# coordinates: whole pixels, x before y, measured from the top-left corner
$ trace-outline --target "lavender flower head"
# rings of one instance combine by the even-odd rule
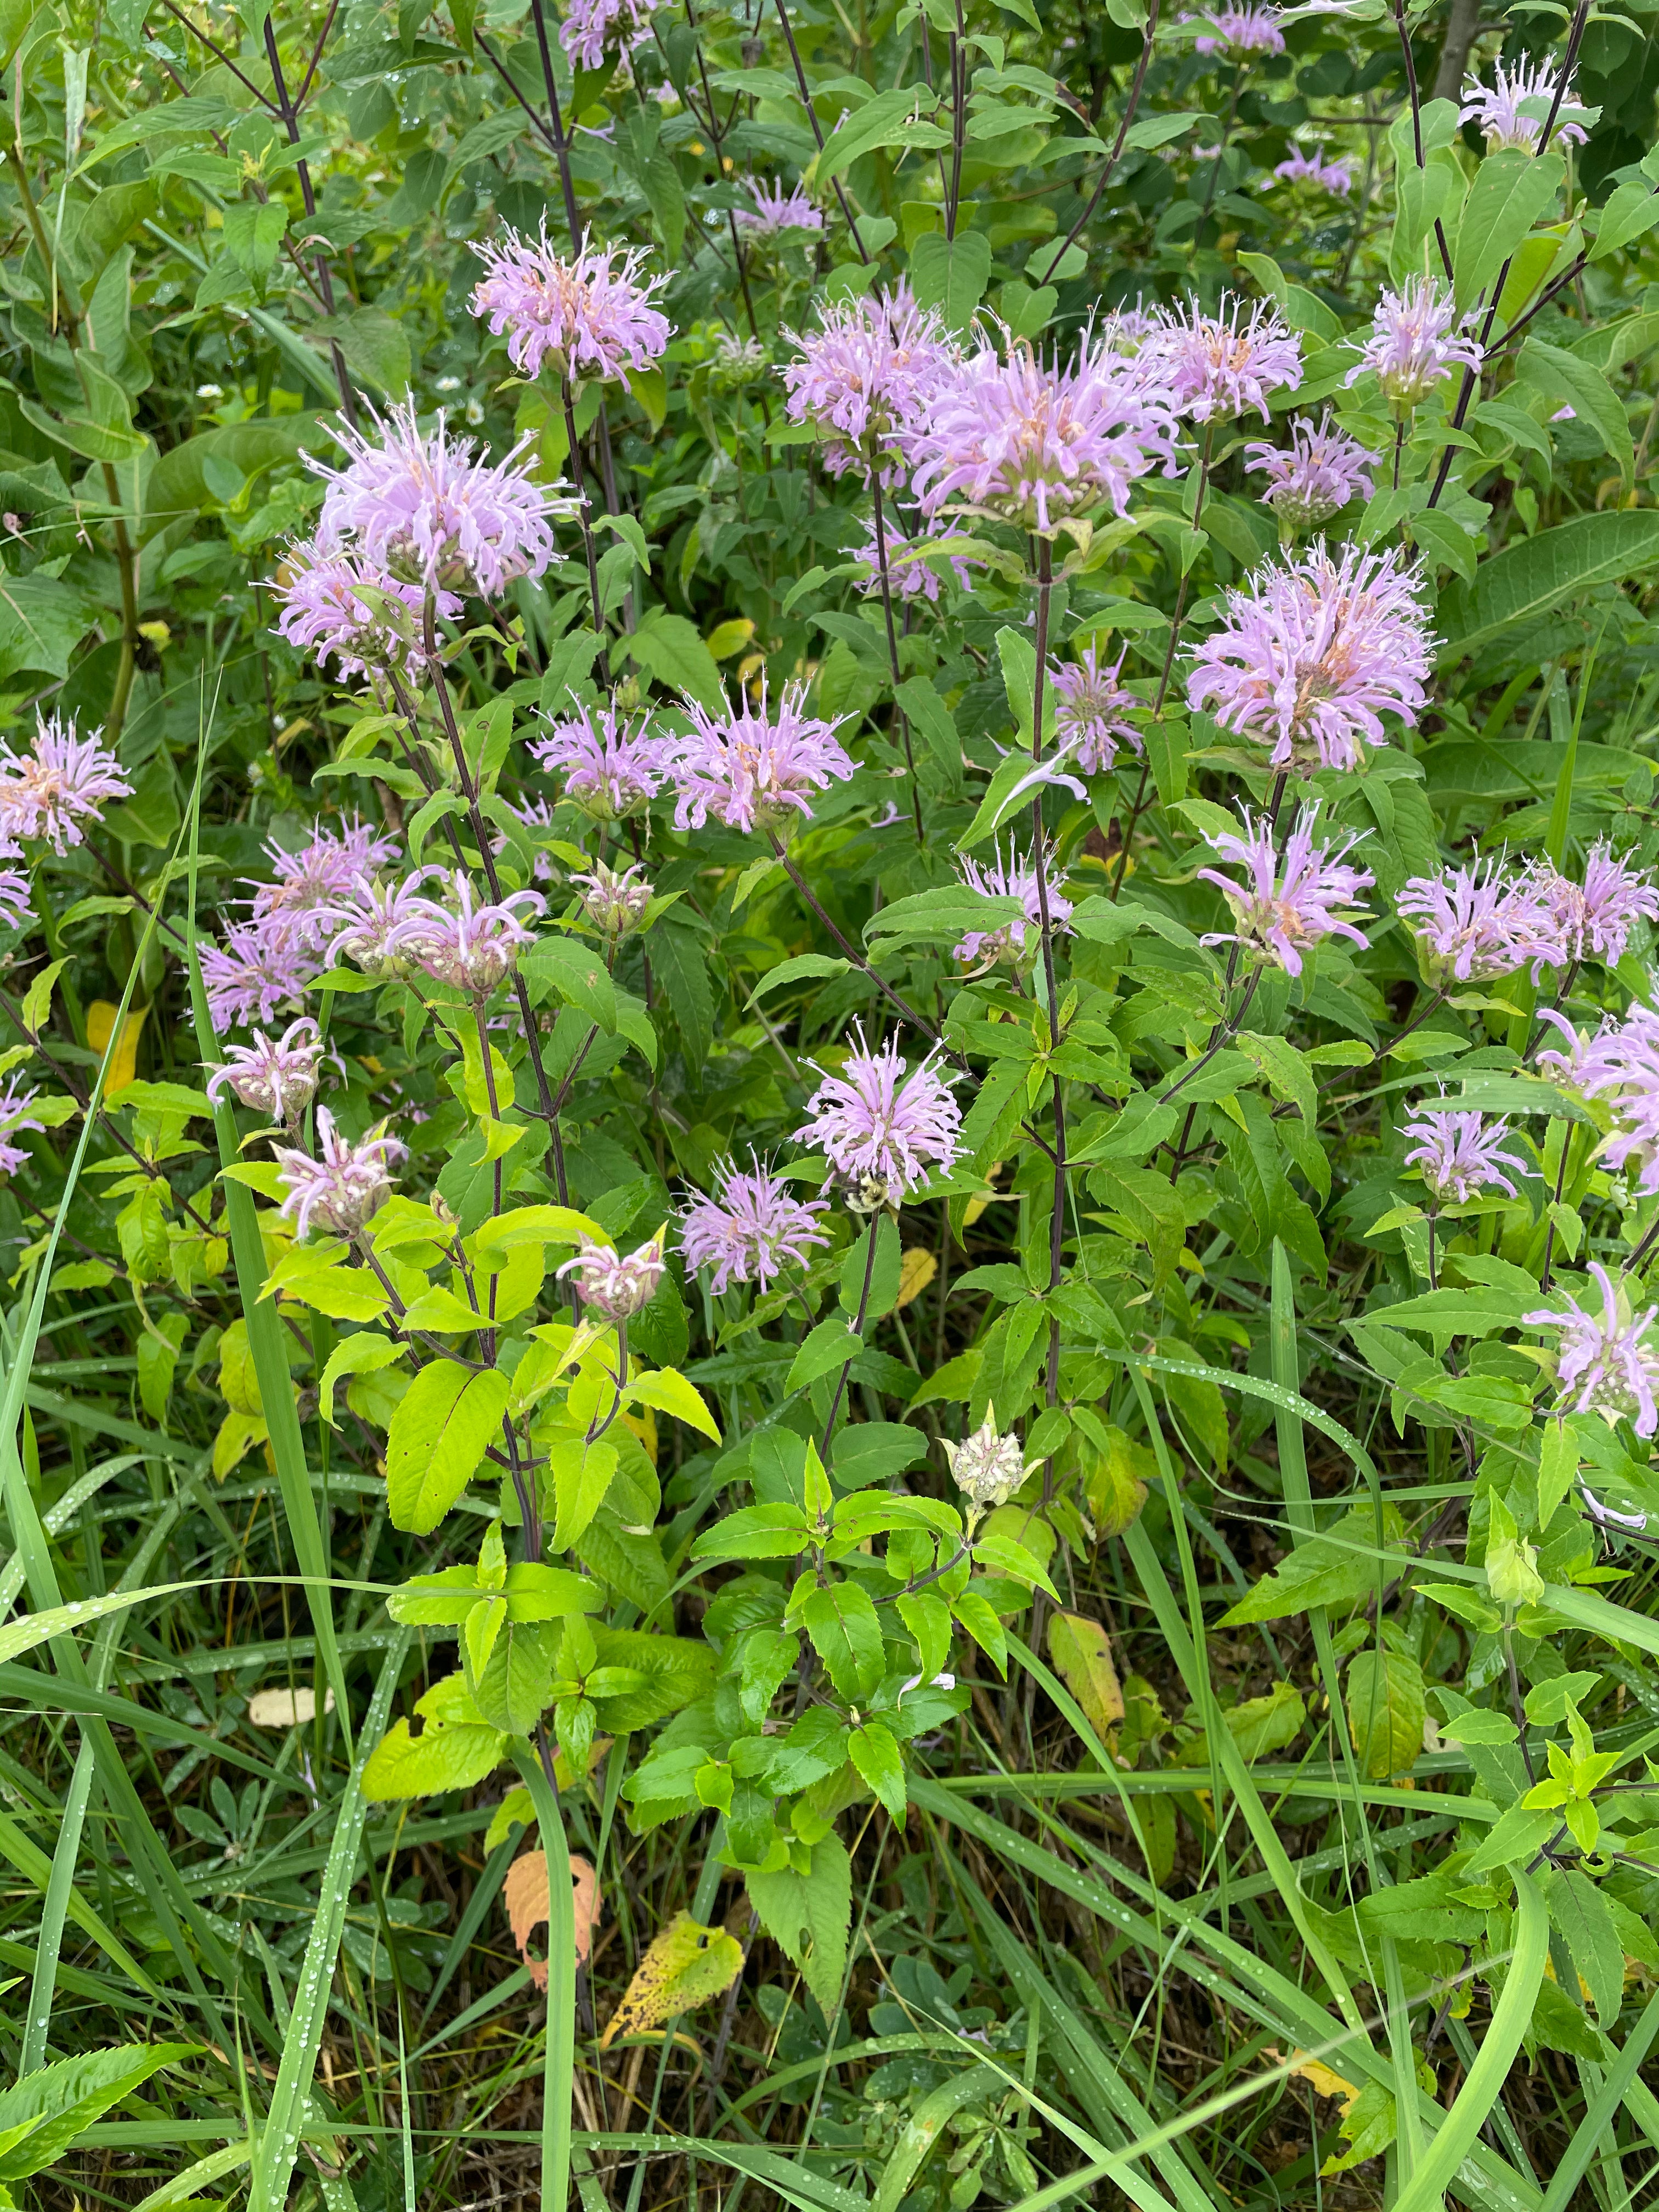
[[[367,975],[386,975],[398,970],[414,936],[430,927],[422,887],[438,870],[422,867],[402,880],[379,882],[360,876],[346,895],[328,909],[330,965],[349,957]]]
[[[40,1094],[38,1086],[24,1091],[14,1080],[8,1080],[0,1091],[0,1174],[13,1175],[30,1158],[27,1151],[10,1140],[26,1129],[42,1133],[46,1126],[27,1110]]]
[[[38,714],[34,743],[27,752],[15,753],[9,742],[0,741],[0,842],[14,854],[21,841],[39,839],[49,843],[59,856],[83,842],[82,823],[100,821],[106,804],[131,796],[131,787],[115,757],[94,738],[80,737],[73,717],[64,721],[54,714]]]
[[[1155,349],[1170,374],[1176,408],[1196,422],[1237,419],[1253,408],[1265,422],[1271,419],[1267,394],[1280,387],[1297,389],[1302,379],[1301,343],[1272,303],[1258,301],[1249,307],[1233,295],[1224,295],[1218,315],[1204,315],[1194,304],[1168,313]]]
[[[1497,980],[1532,962],[1535,978],[1543,966],[1563,966],[1567,957],[1557,922],[1533,874],[1506,874],[1494,860],[1407,880],[1395,902],[1401,916],[1413,923],[1424,951],[1425,972],[1435,988]]]
[[[392,1190],[392,1167],[406,1155],[404,1145],[375,1129],[355,1146],[339,1133],[327,1108],[319,1108],[315,1117],[320,1158],[313,1158],[297,1147],[271,1146],[286,1193],[278,1210],[282,1215],[295,1221],[298,1236],[303,1240],[315,1222],[328,1232],[349,1237],[367,1224]]]
[[[1069,364],[1044,363],[1025,342],[1011,339],[1006,358],[987,345],[954,365],[908,445],[915,493],[930,516],[948,506],[1048,534],[1062,520],[1109,506],[1120,516],[1127,510],[1131,484],[1159,461],[1173,471],[1176,404],[1154,348],[1131,360],[1108,350],[1093,338]]]
[[[646,1244],[624,1257],[610,1248],[584,1238],[577,1254],[556,1270],[560,1278],[574,1273],[583,1304],[604,1322],[620,1327],[649,1304],[665,1272],[664,1248],[666,1231],[663,1228]]]
[[[572,884],[581,887],[581,905],[587,920],[605,935],[615,941],[643,926],[653,893],[638,863],[617,872],[598,860],[590,872],[572,876]]]
[[[1205,840],[1222,860],[1245,871],[1242,886],[1214,868],[1199,869],[1197,876],[1220,889],[1236,920],[1236,933],[1206,935],[1205,945],[1236,942],[1264,962],[1297,977],[1303,970],[1303,951],[1337,934],[1364,948],[1369,940],[1346,912],[1376,880],[1370,872],[1343,864],[1358,838],[1351,836],[1336,846],[1316,846],[1312,839],[1318,808],[1304,807],[1287,841],[1281,862],[1276,852],[1274,824],[1242,808],[1245,835],[1221,832]]]
[[[357,879],[396,859],[398,847],[353,816],[337,834],[316,823],[310,841],[296,853],[288,853],[271,841],[264,848],[274,866],[276,882],[256,885],[250,911],[256,923],[283,917],[291,923],[298,943],[309,952],[325,945],[333,928],[332,908],[350,893]]]
[[[283,610],[275,628],[283,640],[325,665],[332,659],[341,677],[402,674],[425,657],[420,631],[424,594],[419,585],[398,580],[368,562],[356,549],[341,544],[325,550],[311,540],[291,544],[270,587]],[[436,612],[447,617],[459,611],[463,602],[452,592],[437,593]]]
[[[1495,67],[1495,87],[1489,88],[1473,77],[1464,85],[1459,122],[1477,124],[1482,130],[1488,154],[1510,148],[1531,155],[1538,149],[1544,126],[1559,95],[1560,102],[1552,135],[1559,143],[1585,143],[1584,112],[1570,102],[1559,76],[1547,59],[1531,64],[1523,56],[1511,71],[1499,60]]]
[[[1358,495],[1370,497],[1375,489],[1371,471],[1376,465],[1375,455],[1333,423],[1328,407],[1316,428],[1306,416],[1295,418],[1291,425],[1291,442],[1288,451],[1261,441],[1245,447],[1245,460],[1251,471],[1267,476],[1269,483],[1262,497],[1278,516],[1283,532],[1294,532],[1322,526]]]
[[[1541,893],[1552,903],[1565,951],[1574,962],[1594,957],[1612,966],[1622,957],[1638,920],[1659,920],[1659,894],[1647,872],[1634,868],[1603,839],[1590,848],[1586,855],[1582,887],[1559,873],[1547,861],[1538,864],[1534,872]]]
[[[538,915],[545,912],[545,896],[530,889],[510,892],[497,903],[475,904],[471,881],[459,870],[448,872],[448,902],[423,899],[414,903],[392,933],[386,949],[394,953],[406,951],[428,975],[479,999],[486,997],[512,972],[521,948],[536,940],[520,917],[520,911]]]
[[[751,1170],[740,1171],[732,1159],[714,1163],[717,1196],[696,1195],[684,1215],[680,1245],[689,1268],[713,1267],[710,1291],[718,1297],[731,1283],[757,1282],[763,1291],[786,1266],[805,1266],[810,1247],[828,1244],[817,1218],[828,1210],[828,1201],[796,1200],[787,1183],[751,1155]]]
[[[203,942],[198,954],[210,1021],[216,1031],[222,1031],[234,1024],[270,1023],[279,1008],[300,998],[321,971],[321,963],[305,942],[291,915],[281,913],[228,926],[223,946]]]
[[[1516,1188],[1504,1171],[1507,1167],[1523,1176],[1528,1171],[1526,1161],[1500,1148],[1514,1133],[1503,1116],[1488,1126],[1480,1112],[1428,1109],[1405,1125],[1402,1133],[1416,1147],[1405,1154],[1405,1165],[1419,1167],[1437,1204],[1444,1204],[1449,1198],[1462,1206],[1486,1186],[1503,1189],[1511,1199],[1516,1195]]]
[[[909,1073],[896,1042],[871,1050],[860,1025],[858,1049],[849,1052],[838,1075],[824,1075],[807,1106],[808,1118],[793,1135],[823,1149],[856,1211],[872,1212],[885,1206],[896,1207],[928,1180],[933,1170],[948,1170],[958,1156],[961,1110],[932,1056]]]
[[[1288,158],[1275,167],[1273,174],[1286,182],[1305,181],[1334,196],[1346,198],[1352,190],[1352,173],[1349,158],[1340,156],[1328,161],[1322,144],[1309,152],[1294,146]]]
[[[571,63],[583,69],[597,69],[602,62],[607,44],[616,44],[629,52],[651,37],[650,21],[662,0],[571,0],[560,30],[560,43]]]
[[[1073,757],[1085,775],[1103,773],[1113,767],[1121,739],[1138,754],[1144,750],[1142,736],[1127,715],[1144,704],[1120,682],[1127,647],[1110,666],[1103,666],[1094,645],[1089,645],[1075,662],[1049,664],[1047,678],[1055,695],[1054,732],[1061,755]]]
[[[1403,417],[1459,366],[1478,373],[1482,362],[1482,345],[1475,332],[1474,312],[1460,317],[1451,291],[1436,278],[1408,277],[1398,293],[1384,290],[1380,295],[1370,334],[1360,345],[1360,360],[1344,381],[1351,386],[1368,370],[1374,372],[1392,409]]]
[[[572,693],[573,713],[547,723],[547,735],[532,743],[531,754],[547,772],[564,777],[564,797],[595,821],[611,822],[643,812],[662,787],[668,771],[672,742],[648,734],[648,718],[632,720],[613,696],[595,718],[592,709]]]
[[[804,713],[805,684],[787,684],[774,720],[763,679],[757,705],[744,692],[740,704],[717,720],[694,699],[683,702],[692,729],[675,749],[667,770],[678,789],[674,825],[680,831],[704,826],[711,811],[726,828],[779,833],[794,817],[811,818],[811,793],[851,778],[855,766],[835,734],[841,723]]]
[[[213,1070],[205,1089],[210,1099],[216,1099],[227,1087],[245,1107],[293,1125],[315,1095],[324,1046],[317,1023],[303,1017],[289,1026],[279,1039],[256,1030],[252,1045],[228,1047],[226,1063]]]
[[[666,276],[639,279],[644,249],[587,250],[571,261],[560,257],[549,242],[544,216],[538,240],[506,229],[501,241],[474,242],[473,249],[487,270],[471,295],[471,309],[497,336],[508,333],[508,357],[523,376],[534,379],[545,363],[574,388],[588,380],[615,380],[629,389],[628,372],[649,370],[661,360],[673,328],[651,301]]]
[[[18,870],[0,869],[0,927],[20,929],[36,919],[31,903],[32,890],[28,878]]]
[[[936,312],[918,307],[902,280],[894,290],[833,304],[823,311],[819,330],[802,337],[790,334],[805,358],[783,367],[788,419],[795,422],[811,422],[830,433],[823,448],[824,464],[833,475],[855,470],[867,483],[878,473],[884,482],[892,481],[913,434],[921,428],[956,352]]]
[[[1659,1194],[1659,1014],[1638,1003],[1632,1006],[1623,1018],[1608,1016],[1591,1036],[1581,1039],[1567,1020],[1553,1010],[1547,1010],[1542,1018],[1565,1034],[1570,1048],[1565,1054],[1548,1050],[1538,1054],[1538,1064],[1588,1099],[1603,1099],[1610,1111],[1613,1127],[1600,1150],[1611,1168],[1635,1167],[1638,1192],[1644,1195]]]
[[[1246,588],[1230,592],[1224,622],[1197,649],[1186,690],[1189,707],[1206,709],[1224,728],[1270,747],[1269,766],[1308,776],[1322,768],[1351,771],[1362,764],[1366,750],[1385,744],[1384,712],[1413,728],[1425,703],[1433,642],[1419,596],[1423,580],[1419,565],[1404,565],[1396,549],[1376,555],[1349,545],[1334,560],[1322,539],[1301,554],[1260,570]]]
[[[1196,51],[1203,54],[1237,57],[1259,52],[1275,55],[1285,52],[1285,39],[1278,26],[1276,9],[1261,4],[1224,7],[1201,19],[1210,24],[1212,34],[1200,34],[1194,41]]]
[[[957,858],[957,871],[964,886],[984,896],[1017,898],[1024,907],[1024,921],[1015,919],[988,931],[968,931],[953,949],[956,959],[972,964],[1005,963],[1017,966],[1029,955],[1034,957],[1039,948],[1045,894],[1050,932],[1070,933],[1071,902],[1060,891],[1052,869],[1053,848],[1046,843],[1037,862],[1029,854],[1017,856],[1011,840],[1006,857],[996,848],[990,864],[981,866],[966,855]]]
[[[736,208],[732,218],[738,229],[755,240],[768,240],[792,233],[821,233],[824,227],[823,215],[801,186],[787,187],[751,178],[744,180],[754,204],[753,208]]]
[[[373,420],[380,444],[343,422],[332,433],[349,457],[341,470],[307,456],[308,465],[326,482],[316,544],[328,552],[347,544],[364,560],[429,592],[464,591],[490,599],[519,577],[540,575],[556,555],[550,521],[577,514],[580,501],[537,485],[520,462],[531,441],[524,439],[499,465],[473,459],[472,441],[450,438],[441,413],[434,433],[422,434],[411,400]]]
[[[1589,1312],[1575,1303],[1564,1312],[1544,1309],[1522,1316],[1524,1326],[1561,1330],[1558,1376],[1560,1411],[1601,1413],[1610,1424],[1629,1418],[1638,1437],[1650,1441],[1659,1428],[1659,1346],[1650,1336],[1659,1307],[1633,1316],[1622,1283],[1617,1290],[1604,1267],[1591,1260],[1588,1268],[1601,1292],[1601,1312]]]

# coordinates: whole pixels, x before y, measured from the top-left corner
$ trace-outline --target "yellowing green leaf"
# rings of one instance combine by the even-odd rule
[[[608,2048],[617,2037],[641,2033],[723,1994],[742,1970],[744,1951],[737,1938],[722,1928],[703,1926],[682,1911],[653,1940],[601,2038],[601,2049]]]
[[[389,1513],[394,1527],[423,1535],[434,1529],[467,1484],[490,1443],[498,1437],[508,1389],[507,1378],[496,1369],[475,1373],[450,1360],[434,1360],[416,1376],[393,1413],[389,1429],[386,1460]]]
[[[1048,1654],[1097,1737],[1110,1748],[1111,1735],[1125,1716],[1124,1698],[1106,1631],[1101,1624],[1084,1615],[1062,1612],[1052,1617],[1048,1629]]]

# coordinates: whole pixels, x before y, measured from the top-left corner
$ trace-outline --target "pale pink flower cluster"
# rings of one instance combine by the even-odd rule
[[[1231,295],[1224,295],[1218,314],[1206,314],[1194,303],[1166,313],[1161,332],[1153,343],[1158,357],[1166,366],[1176,408],[1196,422],[1236,419],[1254,410],[1264,422],[1271,420],[1267,395],[1278,389],[1297,390],[1302,380],[1301,343],[1271,302],[1259,301],[1249,306]]]
[[[1004,354],[986,343],[951,365],[908,444],[915,494],[928,515],[952,507],[1048,534],[1066,518],[1090,516],[1108,506],[1120,516],[1126,512],[1132,484],[1158,464],[1173,473],[1177,401],[1156,347],[1128,359],[1091,339],[1069,362],[1045,362],[1024,341],[1010,338]]]
[[[1577,885],[1545,861],[1537,865],[1536,878],[1540,892],[1548,902],[1565,959],[1580,962],[1591,956],[1612,966],[1622,958],[1638,920],[1659,921],[1659,893],[1647,872],[1634,867],[1626,857],[1614,854],[1607,841],[1601,839],[1586,853],[1583,883]]]
[[[1303,971],[1303,951],[1337,934],[1364,949],[1369,939],[1351,917],[1359,894],[1375,882],[1371,872],[1344,864],[1347,854],[1359,840],[1352,835],[1338,844],[1316,846],[1312,838],[1318,807],[1304,808],[1279,856],[1273,823],[1241,807],[1245,835],[1221,831],[1204,840],[1222,860],[1244,872],[1243,884],[1212,868],[1199,869],[1196,876],[1220,890],[1235,919],[1236,931],[1206,935],[1204,945],[1237,942],[1262,961],[1297,977]]]
[[[892,290],[836,303],[823,310],[818,331],[792,337],[804,358],[783,368],[788,419],[795,422],[812,422],[829,433],[823,448],[823,465],[835,475],[854,469],[867,482],[878,472],[884,483],[894,480],[913,437],[925,423],[957,352],[935,311],[919,308],[903,281]]]
[[[40,1094],[38,1086],[24,1091],[15,1079],[9,1079],[0,1091],[0,1174],[14,1175],[31,1157],[27,1150],[11,1140],[26,1129],[42,1133],[46,1125],[28,1110]]]
[[[1127,715],[1145,704],[1121,682],[1127,647],[1109,666],[1103,665],[1093,644],[1086,646],[1075,661],[1048,665],[1048,679],[1055,697],[1054,729],[1061,757],[1073,758],[1085,775],[1106,772],[1114,765],[1121,741],[1138,753],[1144,750],[1143,737]]]
[[[326,1107],[317,1109],[317,1139],[321,1157],[315,1159],[297,1147],[271,1146],[286,1194],[277,1211],[295,1222],[298,1236],[303,1240],[314,1223],[332,1234],[350,1237],[367,1224],[392,1190],[392,1167],[405,1156],[405,1147],[398,1140],[375,1130],[355,1145],[340,1133]]]
[[[1012,920],[990,931],[968,931],[953,949],[956,959],[970,963],[1018,963],[1037,952],[1043,915],[1044,894],[1051,933],[1070,933],[1071,901],[1064,896],[1052,866],[1053,848],[1046,843],[1038,859],[1015,854],[1012,840],[1006,855],[994,848],[992,862],[982,866],[964,854],[957,860],[958,874],[965,886],[985,896],[1018,898],[1024,909],[1024,920]]]
[[[756,240],[767,240],[793,233],[821,233],[824,228],[823,216],[801,186],[790,187],[751,178],[744,180],[754,205],[750,208],[739,207],[733,210],[733,221],[739,230]]]
[[[1245,462],[1252,472],[1266,476],[1268,482],[1262,501],[1272,507],[1283,526],[1291,532],[1321,527],[1357,496],[1371,496],[1376,456],[1334,423],[1328,407],[1316,428],[1307,416],[1297,416],[1291,426],[1291,443],[1287,450],[1261,441],[1244,448]]]
[[[1637,1171],[1637,1190],[1643,1195],[1659,1194],[1659,1013],[1637,1002],[1621,1017],[1608,1016],[1591,1036],[1581,1038],[1567,1019],[1552,1008],[1542,1017],[1564,1034],[1569,1049],[1564,1054],[1547,1049],[1538,1054],[1538,1065],[1587,1098],[1602,1100],[1613,1117],[1613,1128],[1602,1147],[1602,1156],[1615,1170],[1633,1165]]]
[[[273,866],[276,881],[255,885],[249,909],[254,923],[270,932],[291,931],[297,945],[309,953],[325,946],[333,930],[332,910],[338,901],[349,895],[360,878],[368,876],[398,858],[398,846],[353,815],[337,833],[318,822],[307,843],[291,854],[271,840],[264,848]]]
[[[576,1255],[556,1271],[560,1278],[574,1273],[583,1305],[602,1320],[620,1328],[651,1302],[665,1271],[664,1234],[660,1230],[652,1240],[625,1256],[612,1249],[584,1237]]]
[[[471,307],[496,337],[507,332],[508,357],[524,376],[534,379],[545,363],[574,387],[586,380],[616,380],[629,389],[629,370],[645,371],[658,365],[673,333],[667,318],[652,304],[653,295],[668,281],[662,276],[640,280],[644,248],[586,250],[572,260],[562,258],[549,242],[544,216],[539,239],[528,239],[508,228],[495,240],[473,243],[487,272],[472,292]]]
[[[1559,922],[1546,886],[1534,868],[1507,872],[1497,860],[1488,860],[1407,880],[1395,899],[1400,915],[1416,925],[1430,981],[1437,988],[1493,981],[1531,963],[1535,981],[1543,968],[1564,966],[1567,957]]]
[[[520,462],[532,441],[528,435],[498,465],[474,458],[471,440],[451,437],[441,412],[434,432],[422,433],[412,399],[372,420],[378,441],[343,422],[332,433],[349,457],[345,466],[337,469],[307,455],[308,465],[327,483],[314,545],[321,556],[348,547],[363,563],[429,592],[459,592],[493,599],[519,577],[540,575],[556,556],[550,521],[576,514],[580,501],[538,485]]]
[[[663,0],[571,0],[560,28],[560,43],[572,63],[584,69],[596,69],[601,64],[607,46],[617,46],[629,52],[651,37],[650,21]]]
[[[425,593],[421,585],[397,579],[365,558],[359,549],[342,544],[326,550],[313,541],[300,540],[288,547],[277,574],[268,584],[282,609],[276,628],[286,641],[313,655],[322,666],[332,659],[342,677],[404,674],[424,660],[422,617]],[[460,611],[463,602],[451,592],[434,593],[434,613],[447,619]]]
[[[226,1063],[214,1069],[205,1087],[208,1097],[216,1101],[227,1088],[249,1109],[294,1124],[315,1095],[324,1048],[317,1022],[304,1017],[289,1025],[279,1039],[256,1030],[252,1044],[228,1047]]]
[[[547,772],[562,776],[564,796],[595,821],[616,821],[642,812],[664,786],[673,743],[652,733],[647,717],[629,715],[614,695],[597,713],[572,693],[572,712],[556,719],[546,718],[546,734],[531,744],[531,754]]]
[[[99,822],[107,803],[131,797],[131,787],[115,756],[104,749],[96,738],[81,737],[73,717],[64,720],[52,714],[38,714],[34,741],[26,751],[15,751],[9,741],[0,741],[0,854],[15,856],[22,842],[44,842],[60,857],[83,842],[83,824]]]
[[[829,1210],[828,1200],[795,1199],[787,1182],[753,1157],[750,1170],[739,1170],[732,1159],[714,1163],[715,1196],[697,1194],[684,1212],[680,1245],[690,1269],[713,1268],[710,1291],[719,1297],[731,1283],[757,1283],[763,1291],[785,1266],[804,1266],[811,1248],[830,1242],[819,1226],[819,1217]]]
[[[1638,1437],[1650,1441],[1659,1430],[1659,1347],[1652,1334],[1659,1306],[1632,1315],[1621,1285],[1616,1289],[1606,1268],[1592,1260],[1587,1265],[1601,1297],[1601,1312],[1587,1311],[1575,1302],[1564,1312],[1546,1308],[1522,1316],[1525,1327],[1556,1328],[1561,1332],[1558,1377],[1562,1410],[1600,1413],[1610,1419],[1630,1419]]]
[[[1348,545],[1334,558],[1321,539],[1304,553],[1262,568],[1246,588],[1230,592],[1224,623],[1197,648],[1187,689],[1189,706],[1207,710],[1224,728],[1269,747],[1268,766],[1307,775],[1322,768],[1352,770],[1362,765],[1366,750],[1385,744],[1384,713],[1412,728],[1425,702],[1433,641],[1421,601],[1422,574],[1393,549],[1378,555]]]
[[[909,1072],[896,1042],[871,1050],[860,1027],[857,1048],[848,1053],[838,1074],[825,1074],[807,1105],[808,1118],[793,1134],[823,1149],[855,1210],[872,1212],[885,1206],[896,1206],[929,1180],[933,1171],[948,1170],[957,1158],[961,1111],[933,1056]]]
[[[1500,58],[1495,68],[1495,85],[1489,88],[1473,77],[1464,86],[1459,121],[1477,124],[1483,132],[1488,154],[1510,148],[1530,155],[1538,151],[1544,126],[1554,108],[1553,139],[1562,143],[1584,144],[1587,140],[1584,112],[1570,104],[1558,73],[1547,59],[1532,64],[1523,55],[1510,70]]]
[[[1223,7],[1200,19],[1211,26],[1210,33],[1200,35],[1194,41],[1196,51],[1207,56],[1237,58],[1254,53],[1275,55],[1285,52],[1285,40],[1278,21],[1278,9],[1266,5],[1248,4]]]
[[[1436,277],[1408,276],[1399,292],[1385,290],[1380,295],[1370,335],[1359,344],[1360,361],[1344,380],[1351,386],[1368,370],[1376,374],[1385,397],[1397,414],[1407,414],[1458,367],[1478,373],[1483,359],[1474,311],[1460,316],[1451,290]]]
[[[738,706],[717,717],[690,697],[683,702],[691,729],[674,747],[668,771],[678,790],[674,825],[682,831],[704,826],[710,815],[730,829],[779,833],[795,818],[811,817],[811,794],[851,778],[855,765],[835,734],[841,722],[812,716],[805,712],[805,684],[788,684],[775,712],[763,679],[758,702],[743,694]]]
[[[1405,1165],[1418,1167],[1436,1202],[1465,1204],[1487,1187],[1499,1188],[1514,1199],[1516,1188],[1504,1170],[1508,1168],[1522,1176],[1529,1171],[1527,1161],[1501,1148],[1514,1134],[1506,1119],[1501,1116],[1489,1125],[1479,1111],[1442,1110],[1426,1109],[1404,1126],[1402,1133],[1414,1146],[1405,1153]]]
[[[1309,152],[1295,146],[1287,159],[1275,166],[1273,174],[1286,182],[1304,181],[1334,196],[1346,198],[1352,191],[1353,179],[1350,159],[1343,155],[1327,161],[1322,144]]]

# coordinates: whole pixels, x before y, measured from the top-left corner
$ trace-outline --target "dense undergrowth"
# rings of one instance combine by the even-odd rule
[[[1659,167],[1651,6],[1320,5],[1187,15],[1151,3],[594,0],[287,8],[4,0],[0,372],[0,1193],[5,1406],[0,1419],[0,2200],[49,2208],[210,2204],[960,2212],[975,2204],[1630,2212],[1659,2176],[1659,1613],[1652,1598],[1659,1222]]]

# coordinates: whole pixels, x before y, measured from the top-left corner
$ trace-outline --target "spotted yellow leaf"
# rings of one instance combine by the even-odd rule
[[[904,1251],[902,1255],[898,1293],[895,1304],[901,1309],[913,1301],[934,1279],[938,1272],[938,1257],[931,1249],[915,1246]]]
[[[682,1911],[653,1940],[604,2033],[600,2047],[607,2049],[617,2037],[644,2032],[721,1995],[742,1971],[744,1952],[737,1938],[720,1927],[704,1927]]]

